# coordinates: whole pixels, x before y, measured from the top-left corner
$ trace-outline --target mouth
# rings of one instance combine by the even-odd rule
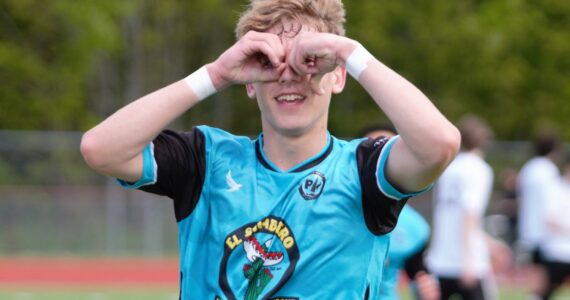
[[[297,94],[285,94],[283,95],[282,95],[275,97],[275,100],[279,103],[288,104],[299,103],[305,100],[305,97],[301,95]]]

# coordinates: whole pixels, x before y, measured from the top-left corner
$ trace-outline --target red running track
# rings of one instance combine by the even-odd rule
[[[143,285],[151,287],[177,287],[179,270],[178,259],[107,258],[0,258],[0,285],[18,285],[23,284],[30,285],[63,285],[67,286],[74,285],[78,286],[103,285],[123,286],[128,285]]]

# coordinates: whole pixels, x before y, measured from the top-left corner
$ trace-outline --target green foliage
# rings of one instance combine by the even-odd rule
[[[69,1],[59,0],[50,2],[27,0],[2,0],[0,4],[0,80],[3,84],[0,90],[0,129],[76,129],[81,127],[90,114],[87,105],[87,90],[88,76],[97,58],[97,54],[103,51],[116,51],[119,46],[120,37],[119,32],[120,26],[119,19],[127,10],[125,5],[108,1]]]
[[[347,1],[350,22],[349,34],[363,41],[380,59],[404,75],[426,92],[441,110],[454,121],[466,112],[474,112],[487,118],[496,130],[500,139],[527,139],[530,132],[539,126],[548,125],[556,127],[568,133],[568,123],[563,120],[570,110],[568,89],[569,59],[570,41],[567,37],[570,19],[570,4],[566,1],[489,1],[459,1],[436,0],[432,1],[369,1],[364,4]]]
[[[212,61],[234,42],[233,28],[246,2],[237,0],[195,1],[84,1],[58,0],[47,3],[35,0],[0,0],[0,123],[0,128],[23,129],[86,129],[128,102],[184,76],[205,63]],[[530,1],[516,0],[475,1],[471,0],[396,1],[368,0],[364,1],[345,1],[347,12],[347,35],[360,41],[378,58],[416,84],[453,122],[467,112],[477,113],[489,120],[500,139],[528,139],[529,133],[541,125],[556,127],[570,139],[570,125],[566,120],[570,112],[570,86],[567,82],[570,74],[570,40],[567,35],[570,24],[570,2],[563,0]],[[248,100],[242,87],[232,87],[214,96],[186,114],[173,126],[183,128],[202,123],[223,127],[238,133],[255,134],[259,131],[259,115],[255,101]],[[352,136],[365,124],[386,118],[357,83],[350,78],[344,93],[334,97],[330,117],[331,131],[340,136]]]

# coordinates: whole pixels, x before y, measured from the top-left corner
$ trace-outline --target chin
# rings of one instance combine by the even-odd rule
[[[306,131],[304,128],[295,127],[293,128],[282,128],[278,130],[278,132],[285,136],[292,137],[298,137],[303,135]]]
[[[299,124],[281,124],[279,125],[274,127],[276,132],[277,132],[282,135],[290,137],[297,137],[303,135],[306,131],[307,133],[307,126],[302,126]]]

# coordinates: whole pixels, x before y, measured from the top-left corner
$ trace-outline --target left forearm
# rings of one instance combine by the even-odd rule
[[[368,92],[377,104],[393,123],[401,137],[401,141],[395,144],[394,149],[398,154],[389,161],[387,174],[394,183],[409,191],[416,191],[424,188],[436,179],[455,156],[459,149],[460,136],[456,127],[450,123],[432,103],[420,90],[407,80],[374,58],[359,77],[359,82]]]

